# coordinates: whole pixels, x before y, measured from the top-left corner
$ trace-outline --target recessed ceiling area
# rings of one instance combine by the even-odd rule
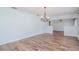
[[[71,14],[78,13],[79,9],[78,7],[47,7],[47,16],[52,17],[53,16],[66,14]],[[43,7],[15,7],[18,9],[24,12],[28,12],[33,14],[39,16],[43,15],[44,9]]]

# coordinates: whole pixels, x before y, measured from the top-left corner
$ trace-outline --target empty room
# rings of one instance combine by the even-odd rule
[[[77,7],[0,7],[0,51],[79,51],[79,8]]]

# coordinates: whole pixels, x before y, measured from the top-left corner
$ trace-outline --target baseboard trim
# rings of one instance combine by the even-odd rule
[[[76,38],[77,41],[78,39],[78,37],[74,36],[63,36],[65,37],[69,37]]]
[[[21,40],[25,38],[29,38],[37,35],[43,34],[43,32],[39,33],[36,33],[32,35],[27,36],[27,35],[23,37],[16,39],[9,41],[1,43],[0,45],[2,45],[10,43],[15,42],[19,40]]]

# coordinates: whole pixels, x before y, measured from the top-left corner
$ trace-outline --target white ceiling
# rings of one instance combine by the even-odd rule
[[[51,16],[49,17],[58,15],[62,14],[61,15],[65,14],[69,14],[76,13],[79,11],[79,8],[77,7],[47,7],[47,16]],[[16,8],[22,11],[31,13],[38,16],[43,15],[43,11],[44,11],[43,7],[18,7]]]

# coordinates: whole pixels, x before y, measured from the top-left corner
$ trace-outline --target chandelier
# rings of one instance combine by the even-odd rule
[[[45,15],[41,16],[41,20],[45,22],[49,22],[50,21],[50,17],[47,16],[46,9],[48,8],[44,7],[44,14]]]

